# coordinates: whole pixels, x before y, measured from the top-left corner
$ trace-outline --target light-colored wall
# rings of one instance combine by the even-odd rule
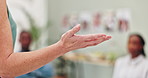
[[[36,20],[39,25],[39,26],[43,26],[46,22],[48,18],[52,23],[52,24],[49,30],[50,31],[49,36],[51,40],[51,44],[57,41],[60,37],[63,32],[61,26],[61,19],[64,14],[71,13],[80,13],[84,11],[94,12],[98,11],[115,10],[126,8],[127,8],[131,11],[131,15],[130,30],[128,33],[119,33],[121,34],[117,33],[119,32],[109,33],[104,32],[113,36],[112,40],[109,41],[102,44],[98,46],[85,49],[82,49],[82,51],[96,51],[96,50],[100,51],[115,52],[122,53],[126,52],[126,46],[128,34],[131,32],[140,32],[144,37],[146,41],[147,42],[148,42],[148,38],[147,33],[148,33],[147,28],[148,24],[147,19],[148,21],[148,14],[147,16],[148,10],[147,0],[110,0],[42,0],[44,1],[38,0],[32,0],[32,4],[27,0],[23,1],[13,0],[8,0],[8,5],[11,11],[13,16],[17,23],[19,25],[21,25],[25,28],[29,28],[27,22],[26,18],[23,14],[18,8],[19,5],[21,5],[25,7],[36,19]],[[19,44],[18,42],[16,46],[16,51],[18,50]],[[147,52],[148,51],[147,44],[145,47]],[[18,29],[20,28],[19,27],[18,25]],[[18,31],[19,34],[19,30],[18,30]]]
[[[53,39],[57,39],[60,37],[61,33],[60,31],[61,27],[61,19],[64,14],[71,13],[79,13],[83,11],[88,11],[92,12],[99,11],[112,10],[116,10],[120,9],[127,8],[131,11],[131,15],[130,30],[128,33],[121,34],[117,33],[108,33],[106,34],[110,34],[113,36],[112,40],[108,41],[109,42],[104,43],[99,46],[91,48],[87,48],[86,52],[87,51],[94,50],[106,51],[122,53],[126,52],[126,46],[128,35],[131,32],[138,32],[142,34],[148,44],[148,34],[147,36],[148,30],[147,32],[148,24],[148,4],[147,6],[148,1],[146,0],[49,0],[49,18],[53,24],[51,28],[52,37]],[[146,44],[145,48],[147,52],[148,50],[148,46]],[[112,46],[108,46],[111,44],[113,44]],[[54,33],[54,37],[53,35]],[[55,31],[56,30],[58,31]]]

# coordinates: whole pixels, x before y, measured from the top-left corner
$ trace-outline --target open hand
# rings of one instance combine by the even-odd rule
[[[107,40],[111,39],[111,36],[108,36],[104,34],[96,34],[82,35],[78,35],[74,34],[77,33],[80,29],[80,25],[78,25],[76,26],[70,30],[68,31],[64,34],[62,36],[59,42],[58,43],[63,46],[63,47],[66,51],[66,52],[74,50],[81,48],[84,48],[90,46],[94,46],[101,43],[102,42],[106,41]]]

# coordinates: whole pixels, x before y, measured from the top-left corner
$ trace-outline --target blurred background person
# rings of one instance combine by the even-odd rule
[[[129,24],[128,20],[120,19],[119,22],[119,30],[120,32],[124,32],[128,31],[128,27],[129,29],[128,24]]]
[[[22,31],[20,34],[19,43],[20,41],[21,47],[21,51],[19,52],[26,52],[30,51],[30,46],[32,42],[32,37],[30,33],[26,31]]]
[[[138,34],[131,34],[129,37],[128,43],[128,47],[129,55],[122,57],[118,59],[117,60],[115,64],[115,66],[113,78],[148,78],[148,67],[146,57],[145,51],[144,50],[145,42],[142,36]]]
[[[17,78],[52,78],[54,75],[54,71],[52,70],[54,70],[51,64],[46,64],[46,65],[36,70],[26,74],[16,77]],[[31,51],[30,48],[30,46],[32,42],[32,37],[31,33],[30,33],[26,31],[22,31],[20,34],[20,36],[19,41],[21,45],[21,51],[19,52],[27,52]]]

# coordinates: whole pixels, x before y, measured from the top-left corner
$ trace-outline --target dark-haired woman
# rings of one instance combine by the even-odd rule
[[[120,58],[116,61],[115,66],[113,78],[148,78],[148,66],[146,58],[146,55],[144,50],[145,42],[143,38],[138,34],[131,34],[129,37],[128,43],[128,47],[129,55]]]

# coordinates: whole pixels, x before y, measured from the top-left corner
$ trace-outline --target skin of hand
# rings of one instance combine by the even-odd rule
[[[99,44],[107,40],[111,39],[111,36],[108,36],[104,34],[96,34],[82,35],[78,35],[74,34],[77,33],[80,29],[80,24],[79,24],[76,26],[75,27],[64,34],[62,36],[58,43],[58,44],[63,46],[63,49],[67,51],[64,52],[67,52],[81,48],[84,48],[90,46],[94,46]]]

